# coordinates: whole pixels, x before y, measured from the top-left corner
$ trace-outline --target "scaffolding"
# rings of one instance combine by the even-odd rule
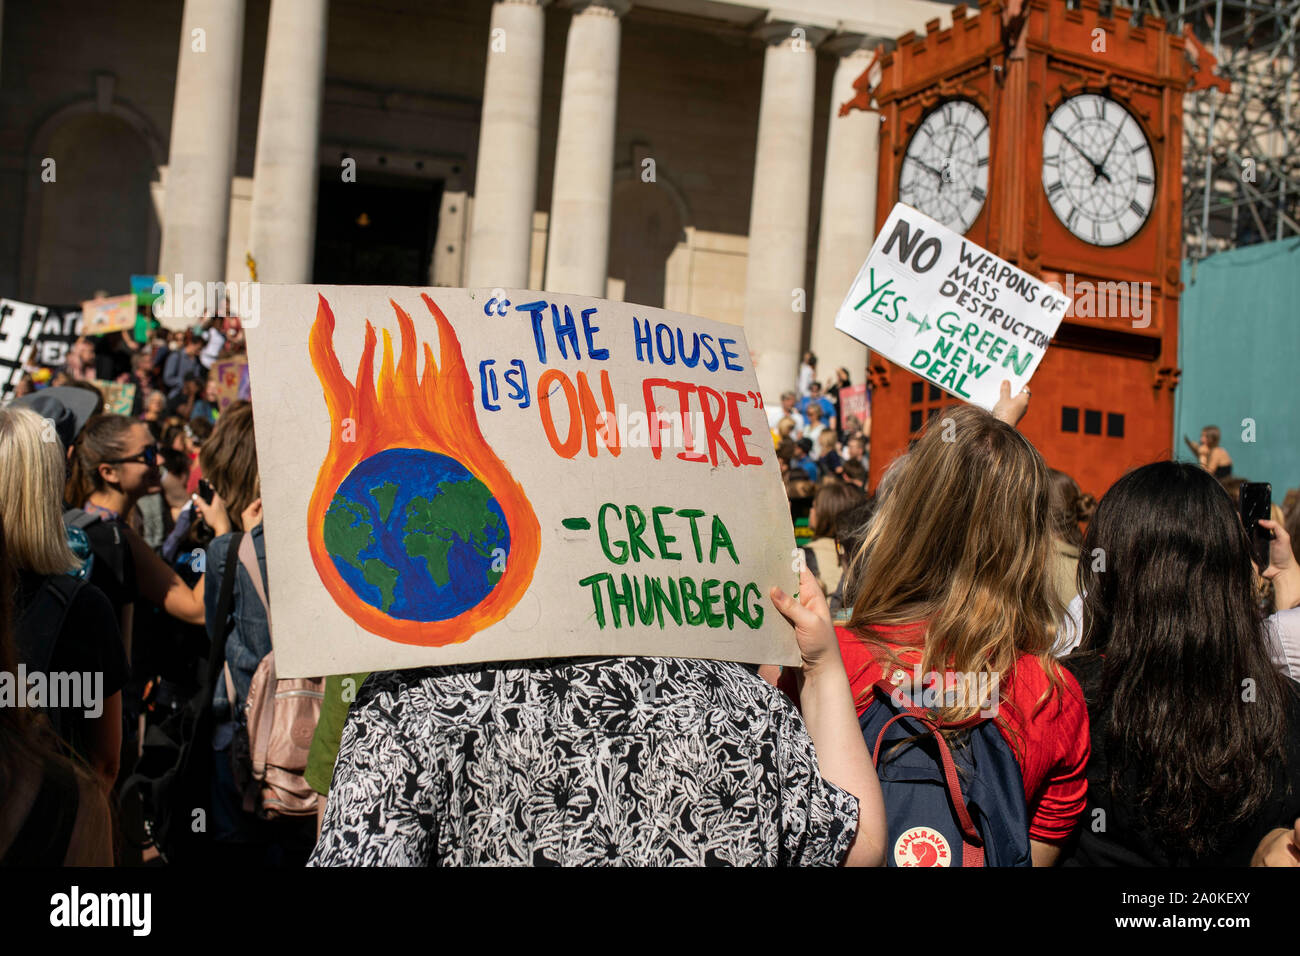
[[[1300,78],[1295,75],[1296,34],[1300,24],[1300,0],[1135,0],[1127,6],[1139,17],[1152,13],[1166,19],[1170,31],[1188,37],[1188,54],[1196,63],[1197,78],[1184,100],[1184,255],[1196,259],[1226,249],[1300,235]]]

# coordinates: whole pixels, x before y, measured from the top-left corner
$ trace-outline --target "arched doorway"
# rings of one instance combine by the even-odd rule
[[[29,207],[29,216],[35,217],[31,298],[42,303],[73,303],[89,297],[98,289],[116,295],[128,291],[130,274],[152,272],[156,265],[158,223],[150,192],[150,183],[157,178],[157,168],[148,143],[131,123],[112,113],[78,112],[61,121],[49,134],[34,172],[40,184],[29,194],[37,201]],[[53,160],[53,182],[39,178],[47,159]]]
[[[644,182],[638,175],[624,175],[616,180],[612,199],[610,253],[608,271],[609,277],[624,281],[623,301],[659,308],[664,307],[667,266],[669,257],[679,242],[683,241],[685,224],[679,197],[659,182]]]

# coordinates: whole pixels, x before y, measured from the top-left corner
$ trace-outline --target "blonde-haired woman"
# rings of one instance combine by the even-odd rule
[[[0,840],[0,866],[107,866],[113,863],[111,815],[107,798],[95,775],[79,760],[68,756],[46,720],[26,707],[0,707]],[[16,673],[18,665],[13,639],[13,608],[11,599],[15,586],[11,554],[0,518],[0,673]]]
[[[957,699],[936,708],[946,722],[957,722],[997,707],[996,723],[1019,762],[1027,808],[1031,852],[1035,865],[1052,865],[1085,805],[1089,739],[1086,706],[1076,680],[1052,658],[1050,625],[1058,602],[1050,582],[1052,546],[1048,471],[1038,452],[1014,427],[1028,405],[1027,392],[1013,400],[1007,383],[994,416],[974,407],[953,408],[934,420],[897,470],[852,564],[858,595],[849,624],[836,630],[860,716],[872,705],[874,682],[903,675],[955,672],[989,692],[989,700]]]
[[[57,732],[99,775],[107,791],[118,773],[122,734],[120,693],[128,675],[126,658],[114,610],[101,590],[71,574],[82,566],[69,547],[62,518],[61,499],[65,467],[62,448],[51,423],[27,408],[0,408],[0,514],[7,532],[7,556],[17,573],[14,613],[14,634],[19,660],[29,671],[25,702],[44,708]],[[37,694],[41,681],[31,680],[36,673],[43,676],[44,700]]]

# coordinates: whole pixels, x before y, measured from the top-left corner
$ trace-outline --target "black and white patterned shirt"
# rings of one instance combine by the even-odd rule
[[[320,838],[310,866],[525,865],[836,865],[844,858],[857,830],[858,800],[820,776],[811,739],[792,702],[743,664],[672,658],[605,658],[511,662],[377,673],[367,679],[351,709],[342,739]]]

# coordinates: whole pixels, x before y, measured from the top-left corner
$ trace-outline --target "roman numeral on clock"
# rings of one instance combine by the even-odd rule
[[[1147,211],[1136,199],[1130,202],[1129,208],[1141,218],[1145,218]]]

